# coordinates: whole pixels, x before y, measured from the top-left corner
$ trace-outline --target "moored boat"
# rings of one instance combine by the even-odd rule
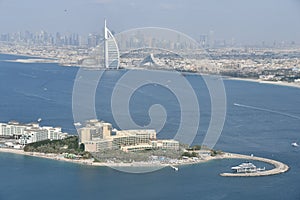
[[[231,167],[231,169],[237,173],[252,173],[256,172],[263,171],[265,170],[265,166],[264,168],[257,168],[253,163],[247,162],[245,163],[243,163],[237,166]]]

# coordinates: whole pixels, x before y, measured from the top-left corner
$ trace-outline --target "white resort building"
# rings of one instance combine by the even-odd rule
[[[48,139],[53,140],[60,140],[65,138],[69,135],[67,133],[63,133],[61,128],[59,127],[52,127],[48,126],[40,127],[38,123],[34,123],[22,124],[18,122],[14,121],[10,121],[12,122],[4,123],[0,123],[0,137],[13,137],[18,139],[18,143],[22,145],[24,145],[35,142],[46,140]]]
[[[80,138],[80,143],[83,143],[85,146],[85,150],[91,152],[99,152],[100,150],[111,149],[119,149],[127,152],[130,151],[134,151],[154,149],[166,149],[179,150],[179,142],[174,140],[158,140],[156,137],[156,130],[122,130],[120,131],[116,130],[112,130],[112,125],[109,123],[102,122],[98,120],[90,120],[86,122],[86,126],[78,129],[79,134]]]

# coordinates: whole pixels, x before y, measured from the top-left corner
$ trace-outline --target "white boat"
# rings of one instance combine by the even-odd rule
[[[290,144],[294,147],[299,147],[299,145],[295,142],[294,142]]]
[[[38,118],[37,123],[38,121],[38,123],[42,121],[42,118]]]
[[[180,170],[179,169],[179,168],[172,165],[169,166],[176,171]]]
[[[264,171],[265,170],[265,166],[264,168],[257,168],[253,163],[247,162],[248,163],[243,163],[237,166],[231,167],[231,169],[237,173],[252,173],[260,171]]]
[[[83,125],[79,122],[76,122],[75,124],[74,122],[74,126],[79,126]]]

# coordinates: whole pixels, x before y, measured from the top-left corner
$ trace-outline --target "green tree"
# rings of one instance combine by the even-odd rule
[[[193,157],[197,157],[198,155],[198,153],[194,152],[192,152],[191,156]]]
[[[79,147],[80,152],[81,151],[85,151],[85,146],[82,142]]]

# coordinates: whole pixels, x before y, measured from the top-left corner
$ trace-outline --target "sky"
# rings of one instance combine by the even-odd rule
[[[213,30],[215,39],[226,40],[234,39],[237,41],[247,43],[293,41],[300,44],[300,0],[25,0],[0,0],[0,33],[15,32],[28,30],[34,32],[42,30],[53,33],[57,32],[68,33],[76,32],[82,34],[101,32],[105,18],[107,19],[109,28],[117,33],[123,31],[134,28],[145,27],[161,27],[174,29],[189,35],[196,39],[202,34],[206,34]]]

